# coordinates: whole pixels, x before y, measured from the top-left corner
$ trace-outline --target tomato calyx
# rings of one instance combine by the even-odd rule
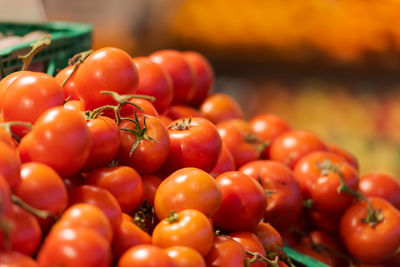
[[[244,264],[246,267],[249,266],[254,263],[259,262],[266,262],[269,267],[279,267],[278,261],[278,257],[276,256],[274,260],[270,260],[259,253],[255,252],[252,252],[248,250],[244,250],[246,254],[250,255],[253,257],[251,258],[246,258]]]
[[[338,193],[345,193],[349,194],[353,196],[359,200],[363,200],[368,206],[366,217],[361,219],[362,222],[368,224],[373,227],[382,222],[384,217],[380,209],[374,209],[374,208],[368,199],[365,195],[357,191],[350,189],[345,182],[343,175],[339,169],[340,164],[335,164],[328,160],[325,160],[321,163],[317,162],[317,166],[321,169],[321,175],[327,175],[333,172],[337,174],[340,180],[340,184],[337,189]]]
[[[19,59],[23,62],[23,66],[21,69],[21,71],[26,71],[29,66],[32,60],[37,53],[44,48],[48,46],[51,42],[50,38],[52,36],[50,35],[46,35],[42,37],[38,40],[38,41],[30,45],[32,48],[27,54],[18,56],[18,60]]]
[[[72,57],[68,62],[70,66],[73,65],[75,65],[74,66],[71,72],[65,79],[62,83],[61,86],[64,87],[65,85],[72,76],[76,71],[80,64],[82,64],[85,60],[93,51],[94,50],[89,50],[77,54]]]
[[[303,199],[302,205],[304,208],[309,209],[311,210],[313,207],[314,203],[313,199],[309,198],[304,200]]]
[[[264,141],[255,134],[251,133],[245,136],[245,142],[254,145],[255,149],[260,153],[266,149],[271,143],[270,140]]]
[[[179,214],[174,211],[171,211],[167,218],[166,217],[166,221],[170,223],[174,223],[178,221],[179,219]]]
[[[168,129],[177,130],[181,131],[188,130],[191,126],[191,122],[192,118],[190,117],[186,122],[186,119],[184,118],[181,120],[183,121],[177,122],[174,124],[169,126]]]
[[[12,126],[23,126],[27,128],[28,129],[27,132],[31,131],[33,127],[33,126],[31,123],[22,121],[7,121],[9,122],[0,123],[0,127],[4,128],[7,133],[9,134],[18,141],[20,141],[21,137],[15,134],[11,129]]]
[[[149,204],[148,204],[146,200],[145,199],[141,206],[138,207],[134,213],[133,218],[133,223],[135,224],[144,231],[148,233],[152,232],[151,231],[148,226],[149,224],[152,225],[154,224],[154,216],[153,216],[155,212],[154,207]]]
[[[33,207],[26,203],[19,197],[13,194],[11,196],[12,201],[19,206],[32,214],[42,219],[46,219],[49,217],[50,217],[55,221],[56,221],[60,218],[57,215],[52,212],[45,210],[40,210]]]

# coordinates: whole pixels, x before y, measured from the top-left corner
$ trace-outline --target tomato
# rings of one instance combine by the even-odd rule
[[[137,226],[132,222],[125,222],[123,221],[120,225],[115,231],[115,235],[112,242],[113,255],[118,258],[122,256],[126,251],[132,247],[143,244],[151,244],[152,242],[151,236],[145,232]]]
[[[16,251],[2,251],[0,254],[0,266],[5,267],[39,267],[39,264],[32,258],[26,255]]]
[[[160,115],[159,118],[167,128],[168,126],[171,122],[172,122],[174,121],[170,118],[164,115]]]
[[[12,148],[15,149],[16,145],[16,143],[13,139],[11,135],[0,125],[0,142],[4,143],[8,145]]]
[[[234,159],[231,152],[229,150],[224,142],[222,144],[222,148],[221,153],[217,161],[217,163],[213,170],[209,173],[214,177],[216,177],[221,174],[228,171],[235,171],[236,167]]]
[[[124,51],[120,49],[111,47],[105,47],[95,51],[89,56],[85,60],[79,67],[75,76],[75,90],[78,96],[84,103],[86,108],[89,110],[109,104],[114,104],[116,103],[110,95],[106,95],[99,93],[102,91],[112,91],[121,95],[124,94],[133,94],[136,92],[138,83],[138,72],[130,56]]]
[[[68,101],[64,104],[64,108],[67,109],[79,112],[83,112],[85,110],[83,102],[80,100],[71,100],[69,101]]]
[[[257,253],[262,256],[266,258],[266,253],[264,248],[262,244],[256,235],[252,233],[248,232],[235,232],[228,235],[231,237],[240,244],[241,244],[245,251],[248,251],[253,253]],[[258,262],[256,262],[249,265],[249,266],[256,267],[267,267],[267,263],[262,261]],[[253,257],[252,255],[245,253],[247,254],[246,258],[250,261]]]
[[[59,231],[60,229],[71,228],[86,228],[94,230],[102,236],[109,242],[111,242],[113,235],[111,224],[103,212],[98,207],[84,203],[81,203],[70,206],[63,214],[59,221],[52,227],[51,231]]]
[[[60,215],[66,208],[68,204],[68,195],[67,190],[60,176],[50,167],[44,164],[36,162],[22,164],[21,171],[21,180],[16,185],[14,189],[14,193],[21,198],[24,202],[37,209],[49,211],[56,215]],[[50,226],[54,222],[54,218],[48,217],[49,218],[39,220],[43,232],[47,232]]]
[[[0,81],[0,113],[3,113],[1,112],[3,105],[4,99],[8,86],[16,79],[22,75],[25,75],[31,73],[30,71],[18,71],[8,75],[2,79]]]
[[[359,201],[350,206],[344,213],[341,219],[340,226],[340,232],[342,240],[349,253],[355,258],[363,262],[370,263],[378,263],[394,255],[400,246],[400,211],[398,210],[389,202],[381,198],[371,197],[373,198],[368,198],[375,211],[379,209],[383,220],[373,226],[368,223],[364,222],[364,220],[367,216],[368,206],[365,201]]]
[[[214,243],[212,248],[210,252],[206,258],[207,266],[212,267],[239,266],[244,266],[246,255],[242,246],[237,242],[230,237],[222,236],[216,236],[214,239]]]
[[[198,106],[205,100],[212,88],[214,81],[214,73],[212,68],[210,64],[206,58],[202,55],[194,51],[184,51],[183,55],[191,67],[193,71],[194,75],[194,87],[195,91],[194,96],[190,99],[189,104],[193,106]]]
[[[212,122],[216,124],[223,121],[233,119],[243,119],[244,115],[243,111],[238,102],[230,96],[226,94],[221,93],[217,93],[209,96],[206,98],[200,107],[200,111],[204,114],[204,116]]]
[[[3,102],[1,108],[3,115],[5,121],[23,121],[33,123],[46,111],[50,108],[63,105],[64,100],[63,91],[61,87],[54,78],[47,74],[35,72],[24,72],[24,73],[15,78],[6,88],[3,97]],[[23,126],[13,126],[12,128],[13,132],[20,136],[26,135],[27,128]]]
[[[130,121],[123,121],[120,125],[120,146],[117,158],[121,164],[129,166],[133,168],[141,174],[148,174],[157,171],[167,159],[170,148],[170,141],[168,131],[162,122],[157,117],[149,116],[141,114],[137,114],[138,121],[136,125]],[[136,147],[130,156],[130,154],[133,146],[137,144],[134,142],[138,142]]]
[[[170,118],[174,121],[175,120],[186,118],[195,117],[204,117],[199,111],[189,106],[181,105],[173,105],[164,111],[163,115],[164,115]]]
[[[310,209],[312,210],[308,210],[308,214],[312,223],[319,229],[327,232],[337,234],[339,231],[339,227],[340,221],[342,214],[342,212],[337,213],[327,212],[321,212],[314,210]]]
[[[195,209],[203,212],[206,216],[210,217],[215,214],[221,203],[221,191],[215,180],[212,176],[198,168],[183,168],[173,173],[161,182],[156,192],[154,201],[156,214],[159,219],[164,219],[173,211],[177,212],[187,209]]]
[[[397,208],[400,209],[400,184],[396,178],[390,175],[381,173],[371,173],[361,176],[360,178],[358,190],[362,193],[368,197],[380,197],[385,199],[391,203]]]
[[[75,90],[75,84],[74,80],[76,75],[76,71],[68,80],[64,86],[63,87],[64,99],[73,100],[77,100],[79,99]],[[74,66],[75,65],[71,65],[66,67],[59,72],[57,74],[55,77],[56,81],[62,86],[62,85],[69,75],[73,72]]]
[[[134,266],[149,267],[176,267],[173,261],[164,250],[156,246],[150,245],[139,245],[131,248],[124,253],[121,257],[118,262],[118,267],[130,267]]]
[[[278,253],[279,256],[279,254],[281,249],[283,249],[283,240],[279,232],[272,226],[268,223],[262,222],[260,222],[254,229],[252,232],[256,235],[267,253],[267,257],[269,253]],[[271,257],[272,259],[275,257]]]
[[[298,220],[302,209],[302,197],[300,188],[291,170],[287,166],[280,162],[267,160],[251,161],[243,166],[238,170],[257,180],[262,186],[266,192],[268,203],[264,215],[263,214],[264,221],[268,222],[279,229],[283,229],[289,227],[293,221]]]
[[[82,185],[84,182],[85,177],[84,177],[82,173],[78,173],[76,174],[71,176],[65,177],[62,178],[67,189],[67,191],[69,191],[78,186]]]
[[[165,250],[170,258],[172,258],[174,262],[176,267],[206,267],[206,265],[205,261],[203,257],[200,253],[193,249],[189,247],[181,246],[173,246],[171,247],[165,249]]]
[[[147,202],[149,204],[154,206],[154,200],[157,189],[163,180],[154,175],[143,175],[142,178],[143,189],[142,200]]]
[[[11,195],[10,188],[7,182],[1,174],[0,175],[0,220],[2,219],[4,215],[6,215],[10,214],[11,210]]]
[[[328,149],[329,151],[338,155],[342,157],[358,171],[359,171],[359,166],[357,158],[352,154],[348,151],[336,145],[332,144],[328,144]]]
[[[85,164],[89,156],[91,145],[91,139],[90,132],[83,117],[77,112],[59,107],[55,107],[44,112],[35,124],[34,130],[22,139],[19,146],[20,155],[23,162],[34,161],[43,163],[51,167],[62,176],[69,176],[78,172]]]
[[[113,120],[104,116],[100,116],[96,118],[88,121],[87,124],[91,135],[92,143],[90,150],[89,156],[86,163],[82,169],[85,171],[89,171],[94,169],[98,167],[103,167],[113,160],[117,154],[120,144],[120,135],[119,128]]]
[[[133,222],[133,221],[132,217],[128,214],[123,212],[122,215],[122,222]]]
[[[137,113],[141,113],[157,117],[159,116],[159,113],[151,102],[145,99],[137,98],[132,98],[129,102],[134,104],[140,107],[142,110],[134,106],[129,104],[125,104],[121,109],[119,114],[123,117],[128,117],[136,112]],[[130,116],[133,117],[135,116]]]
[[[120,206],[122,211],[127,212],[131,212],[135,210],[141,202],[142,198],[142,183],[141,176],[133,169],[129,167],[125,166],[119,166],[113,167],[100,168],[90,172],[86,178],[86,184],[94,185],[108,190],[115,198],[118,202]]]
[[[275,138],[272,142],[270,148],[270,159],[280,161],[286,164],[291,168],[293,168],[301,157],[305,156],[305,155],[315,151],[326,151],[327,147],[323,141],[317,136],[313,133],[308,131],[298,130],[290,130],[292,131],[287,131],[280,135]]]
[[[256,180],[241,172],[237,171],[230,171],[222,174],[216,178],[216,182],[220,186],[222,194],[222,202],[220,207],[212,218],[216,226],[222,230],[230,232],[237,231],[246,231],[254,229],[261,220],[267,205],[267,200],[263,189]]]
[[[16,183],[20,180],[20,174],[21,162],[17,152],[15,149],[11,147],[7,144],[3,142],[0,142],[0,173],[6,181],[10,187],[14,187]]]
[[[137,94],[149,95],[155,97],[156,99],[153,103],[154,107],[161,113],[170,106],[174,96],[174,92],[171,78],[164,68],[160,65],[155,63],[148,58],[144,57],[137,57],[132,59],[137,68],[139,76],[139,83],[138,85]]]
[[[315,182],[321,175],[321,170],[320,166],[324,161],[328,161],[334,164],[337,164],[345,162],[343,158],[336,154],[330,152],[322,151],[316,151],[318,152],[313,152],[301,158],[295,166],[293,170],[296,178],[302,190],[303,196],[305,198],[310,198],[310,190],[313,186]]]
[[[290,130],[291,128],[290,124],[286,120],[276,115],[263,113],[265,114],[259,114],[253,117],[249,122],[252,131],[259,137],[264,141],[268,142],[272,142],[272,140],[281,134],[285,132]],[[269,146],[267,146],[261,154],[261,158],[265,159],[269,159]]]
[[[172,83],[173,87],[173,97],[172,104],[185,104],[189,102],[193,98],[195,93],[194,80],[194,75],[193,71],[188,62],[185,58],[181,52],[174,50],[161,50],[151,54],[149,57],[152,61],[158,64],[165,69],[171,78]]]
[[[122,221],[121,209],[117,201],[112,194],[105,189],[98,187],[90,185],[83,185],[77,187],[70,191],[69,197],[70,199],[70,205],[80,203],[86,203],[95,206],[99,208],[103,211],[110,222],[113,229],[117,229]]]
[[[164,248],[177,245],[190,247],[198,251],[201,255],[206,256],[212,247],[214,236],[213,227],[208,218],[200,211],[192,209],[187,209],[174,214],[169,217],[162,220],[155,228],[152,236],[153,244]]]
[[[203,170],[207,172],[211,171],[215,166],[221,151],[222,143],[221,138],[214,124],[206,119],[197,117],[196,117],[173,121],[168,127],[170,143],[170,151],[167,159],[163,167],[166,171],[170,173],[176,170],[186,167],[195,167]]]
[[[74,267],[78,266],[83,267],[108,267],[111,263],[111,252],[110,247],[105,238],[93,230],[85,228],[68,228],[53,232],[47,236],[38,254],[37,260],[40,266],[55,266]]]

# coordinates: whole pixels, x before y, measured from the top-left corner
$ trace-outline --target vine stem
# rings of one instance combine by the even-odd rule
[[[94,50],[89,50],[87,51],[86,51],[79,53],[71,58],[69,61],[69,65],[73,65],[74,66],[71,72],[65,79],[61,85],[63,88],[65,85],[72,76],[76,71],[80,64],[82,64],[85,60],[93,51]]]
[[[270,260],[267,258],[258,253],[249,251],[250,250],[245,250],[246,254],[253,256],[250,260],[246,261],[245,265],[248,266],[256,262],[260,262],[262,261],[267,263],[269,267],[279,267],[278,261],[278,257],[275,258],[275,260]]]
[[[52,36],[48,35],[45,35],[36,42],[30,45],[32,48],[28,53],[24,55],[21,55],[17,58],[19,59],[23,62],[23,66],[21,69],[21,71],[23,71],[27,70],[32,60],[36,54],[44,48],[48,46],[51,42],[50,37]]]
[[[13,194],[11,196],[12,201],[27,211],[38,217],[42,219],[46,219],[49,217],[50,217],[55,221],[59,220],[58,219],[58,216],[57,216],[53,213],[49,211],[36,209],[25,202],[20,198],[17,196]]]

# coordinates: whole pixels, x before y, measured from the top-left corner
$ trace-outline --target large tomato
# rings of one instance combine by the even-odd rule
[[[226,94],[221,93],[217,93],[209,96],[205,99],[200,108],[200,110],[204,115],[208,119],[212,122],[216,124],[223,121],[231,119],[243,119],[244,113],[238,102],[230,96]]]
[[[215,236],[213,246],[210,252],[206,258],[207,266],[212,267],[238,266],[244,266],[246,255],[242,246],[237,242],[230,237],[222,236]]]
[[[394,255],[400,246],[400,211],[387,201],[381,198],[368,198],[370,203],[375,211],[376,219],[369,211],[369,207],[365,201],[359,201],[349,207],[344,213],[341,219],[340,226],[340,232],[342,240],[349,253],[355,258],[363,262],[370,263],[378,263]]]
[[[138,83],[138,72],[129,54],[120,49],[111,47],[106,47],[95,51],[79,66],[74,79],[75,85],[75,90],[78,96],[84,103],[87,109],[93,109],[104,105],[116,103],[110,95],[106,95],[99,93],[102,91],[112,91],[121,94],[134,94],[136,91]]]
[[[216,226],[222,230],[231,232],[236,231],[246,231],[254,229],[258,224],[262,218],[267,205],[267,201],[264,190],[260,184],[256,180],[241,172],[237,171],[230,171],[222,174],[216,178],[216,182],[220,186],[222,194],[222,202],[220,207],[212,218]]]
[[[170,257],[172,258],[176,266],[177,267],[206,267],[206,265],[205,261],[203,257],[200,253],[193,249],[189,247],[183,246],[174,246],[170,247],[165,249],[165,250],[169,256]]]
[[[258,237],[260,241],[267,253],[267,257],[270,253],[279,253],[282,248],[283,250],[283,240],[279,232],[272,226],[268,223],[262,222],[260,222],[254,229],[252,232]]]
[[[118,267],[130,267],[134,266],[149,267],[176,267],[172,258],[171,259],[163,249],[153,245],[149,245],[143,244],[145,245],[138,245],[131,248],[124,253],[120,258],[118,262]]]
[[[78,172],[85,164],[89,156],[91,145],[91,139],[90,132],[83,117],[80,113],[60,107],[56,107],[48,110],[42,114],[35,124],[34,130],[23,138],[19,146],[20,155],[23,162],[35,161],[43,163],[51,167],[62,176],[69,176]]]

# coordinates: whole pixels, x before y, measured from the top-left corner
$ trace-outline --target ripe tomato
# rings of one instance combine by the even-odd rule
[[[117,229],[122,221],[121,209],[117,201],[112,194],[105,189],[98,187],[90,185],[83,185],[77,187],[70,191],[69,197],[70,199],[70,205],[80,203],[85,203],[96,206],[102,210],[105,214],[109,221],[113,229]]]
[[[193,117],[175,121],[170,124],[168,128],[170,143],[170,151],[167,159],[163,167],[168,173],[186,167],[195,167],[203,170],[209,173],[215,166],[221,151],[222,143],[221,138],[214,124],[206,119],[197,117]]]
[[[174,121],[170,118],[164,115],[160,115],[159,118],[167,128],[169,124],[173,122]]]
[[[14,187],[16,183],[20,180],[20,174],[21,162],[18,155],[17,151],[4,142],[0,142],[0,173],[6,181],[10,187]]]
[[[79,100],[79,99],[75,90],[75,84],[74,80],[76,75],[76,71],[68,80],[64,86],[63,87],[64,99],[75,100]],[[71,65],[66,67],[59,72],[57,74],[55,77],[56,81],[62,86],[63,83],[68,76],[71,75],[72,72],[75,66]]]
[[[131,248],[124,253],[121,257],[118,262],[118,267],[130,267],[134,266],[149,267],[176,267],[173,261],[164,250],[156,246],[152,245],[139,245]]]
[[[195,117],[205,117],[200,112],[193,108],[189,106],[181,105],[173,105],[164,111],[163,115],[164,115],[170,118],[174,121],[175,120],[186,118]]]
[[[315,151],[326,151],[327,147],[323,141],[317,136],[313,133],[308,131],[296,130],[290,130],[292,131],[287,131],[275,138],[271,144],[270,151],[270,159],[280,161],[286,164],[291,168],[293,168],[301,157],[305,156],[305,155]]]
[[[109,191],[115,198],[118,202],[120,206],[122,211],[127,212],[131,212],[135,210],[141,202],[142,198],[142,181],[140,175],[133,169],[127,166],[119,166],[113,167],[100,168],[90,172],[86,178],[86,184],[94,185],[105,189]]]
[[[71,176],[65,177],[62,178],[66,187],[68,192],[74,188],[83,184],[85,179],[84,175],[82,173],[78,173],[76,174]]]
[[[272,226],[268,223],[262,222],[260,222],[254,229],[252,232],[258,237],[262,245],[267,253],[267,255],[271,253],[278,253],[279,256],[279,254],[281,249],[283,249],[283,240],[279,232]]]
[[[170,141],[168,131],[162,122],[157,117],[140,114],[137,114],[138,121],[136,125],[130,121],[123,121],[120,125],[120,146],[118,154],[118,159],[121,164],[132,167],[141,174],[145,174],[152,173],[158,170],[167,159],[170,148]],[[136,147],[130,156],[130,154],[133,146],[137,146]]]
[[[308,214],[309,218],[314,226],[319,229],[326,232],[336,234],[339,232],[339,226],[341,217],[343,212],[336,213],[328,212],[321,212],[314,210],[310,209],[312,210],[308,210]]]
[[[359,166],[357,158],[352,154],[348,151],[336,145],[332,144],[328,144],[328,150],[331,152],[341,156],[342,157],[358,171],[359,171]]]
[[[385,199],[393,204],[396,208],[400,209],[400,184],[395,177],[387,174],[377,173],[369,173],[360,177],[359,186],[358,190],[362,193],[368,197],[380,197]]]
[[[0,125],[0,142],[4,143],[8,145],[12,148],[15,149],[16,145],[16,143],[13,139],[11,135]]]
[[[26,255],[16,251],[2,251],[0,254],[0,266],[5,267],[23,267],[39,267],[39,264],[32,258]]]
[[[235,171],[236,167],[234,159],[231,152],[229,150],[224,142],[222,144],[222,149],[216,165],[214,168],[210,173],[213,177],[216,177],[221,174],[228,171]]]
[[[59,221],[52,227],[51,231],[58,231],[62,229],[69,228],[86,228],[94,230],[102,236],[109,242],[111,242],[113,235],[111,224],[103,212],[96,206],[84,203],[81,203],[70,206],[63,214]]]
[[[205,100],[212,88],[214,81],[214,73],[212,68],[210,64],[206,58],[202,55],[194,51],[184,51],[183,55],[191,67],[193,71],[194,75],[194,87],[195,91],[194,96],[190,99],[189,104],[193,106],[198,106]]]
[[[117,258],[121,257],[126,251],[132,247],[137,246],[143,244],[151,244],[152,240],[150,235],[141,229],[132,222],[126,222],[124,220],[116,230],[112,243],[113,255]]]
[[[89,129],[91,135],[92,143],[90,150],[89,156],[86,163],[82,169],[85,171],[89,171],[99,167],[103,167],[114,159],[117,154],[120,144],[120,133],[119,128],[113,120],[104,116],[100,116],[96,118],[86,122]]]
[[[181,246],[173,246],[171,247],[165,249],[165,250],[169,257],[173,259],[174,262],[176,267],[206,267],[206,265],[205,261],[203,257],[200,253],[193,249],[189,247]]]
[[[207,173],[197,168],[183,168],[173,173],[160,183],[155,195],[154,205],[157,216],[160,220],[166,218],[170,213],[172,211],[178,212],[187,209],[195,209],[203,212],[206,216],[211,217],[216,212],[220,205],[222,196],[221,191],[214,178]]]
[[[298,220],[302,209],[302,197],[300,188],[291,170],[287,166],[280,162],[267,160],[251,161],[243,166],[238,170],[257,180],[265,190],[267,194],[267,201],[268,203],[264,215],[263,214],[264,221],[268,222],[279,229],[283,229],[289,227],[293,221]]]
[[[153,175],[143,175],[142,178],[143,192],[142,196],[142,200],[153,206],[154,206],[154,200],[157,189],[163,180],[157,176]]]
[[[129,54],[120,49],[111,47],[105,47],[95,51],[89,56],[85,60],[79,67],[76,73],[74,81],[75,83],[75,90],[78,96],[84,103],[85,107],[89,110],[109,104],[114,104],[116,103],[110,95],[106,95],[99,93],[102,91],[112,91],[122,95],[123,94],[134,94],[136,91],[138,83],[138,72]]]
[[[216,236],[214,239],[214,243],[212,248],[210,252],[206,257],[207,266],[212,267],[239,266],[244,266],[246,255],[242,246],[237,242],[230,237],[222,236]]]
[[[400,246],[400,211],[398,210],[389,202],[381,198],[375,198],[373,197],[368,199],[375,210],[380,210],[382,220],[373,226],[368,223],[364,222],[364,218],[368,220],[367,215],[368,206],[365,201],[359,201],[350,206],[344,213],[341,219],[340,226],[340,232],[342,240],[349,253],[355,258],[363,262],[370,263],[378,263],[394,255]]]
[[[64,100],[62,87],[57,82],[54,78],[47,74],[36,72],[24,72],[24,73],[15,78],[6,88],[3,97],[3,102],[1,108],[3,115],[5,121],[23,121],[34,124],[39,117],[43,113],[50,108],[63,105]],[[12,128],[13,132],[20,136],[26,135],[27,128],[23,126],[13,126]]]
[[[83,102],[80,100],[71,100],[69,101],[68,101],[64,104],[64,108],[67,109],[79,112],[83,112],[85,110]]]
[[[173,97],[172,104],[185,104],[189,102],[193,98],[195,93],[194,80],[194,74],[192,69],[187,61],[181,52],[174,50],[162,50],[151,54],[149,57],[152,61],[158,64],[166,70],[170,77],[172,82],[173,88]]]
[[[256,253],[264,257],[266,257],[266,253],[264,248],[261,242],[255,234],[248,232],[235,232],[228,235],[231,237],[240,244],[241,244],[245,251]],[[268,266],[266,262],[260,261],[261,262],[256,262],[249,265],[249,266],[254,267],[266,267]],[[254,257],[253,256],[247,253],[246,257],[249,261],[250,260]]]
[[[277,115],[271,114],[258,114],[252,118],[249,122],[252,131],[264,141],[268,142],[272,142],[276,137],[285,132],[290,130],[291,128],[290,124],[285,120]],[[261,154],[261,158],[265,159],[269,159],[269,146],[267,146]]]
[[[201,255],[206,256],[212,247],[214,236],[213,227],[208,218],[200,211],[192,209],[187,209],[173,214],[169,217],[162,220],[155,228],[152,236],[153,244],[164,248],[178,245],[191,247],[200,253]]]
[[[22,75],[28,74],[32,72],[28,71],[18,71],[8,75],[2,79],[0,81],[0,114],[2,113],[1,111],[3,106],[4,98],[5,95],[8,87],[13,81]]]
[[[11,195],[10,188],[7,182],[0,173],[0,220],[2,219],[4,215],[9,215],[11,211]]]
[[[212,218],[216,226],[222,230],[230,232],[237,231],[249,231],[255,228],[261,220],[267,205],[267,200],[263,189],[256,180],[241,172],[237,171],[230,171],[222,174],[216,178],[216,182],[220,186],[222,194],[222,202],[220,207]]]
[[[137,98],[132,98],[129,102],[134,104],[140,107],[142,110],[134,106],[129,104],[125,104],[121,109],[119,114],[123,117],[134,117],[134,113],[141,113],[157,117],[159,116],[159,113],[151,102],[145,99]]]
[[[90,132],[83,117],[77,112],[59,107],[55,107],[44,112],[35,124],[34,130],[23,138],[19,146],[20,155],[23,162],[34,161],[43,163],[51,167],[62,176],[69,176],[78,172],[83,167],[87,160],[90,152],[91,144],[91,139]]]
[[[223,121],[233,119],[242,119],[244,116],[243,111],[237,101],[227,94],[218,93],[209,96],[206,98],[200,107],[200,111],[204,114],[204,116],[212,122],[216,124]]]
[[[148,58],[144,57],[137,57],[132,59],[137,68],[139,76],[139,83],[138,85],[137,94],[149,95],[155,97],[156,99],[153,103],[154,107],[161,113],[170,106],[174,96],[174,92],[171,78],[164,68],[160,65],[155,63]]]
[[[68,228],[53,232],[47,236],[38,254],[37,260],[40,266],[55,266],[74,267],[78,266],[83,267],[108,267],[111,263],[111,253],[110,246],[104,237],[103,237],[95,231],[87,228]]]

